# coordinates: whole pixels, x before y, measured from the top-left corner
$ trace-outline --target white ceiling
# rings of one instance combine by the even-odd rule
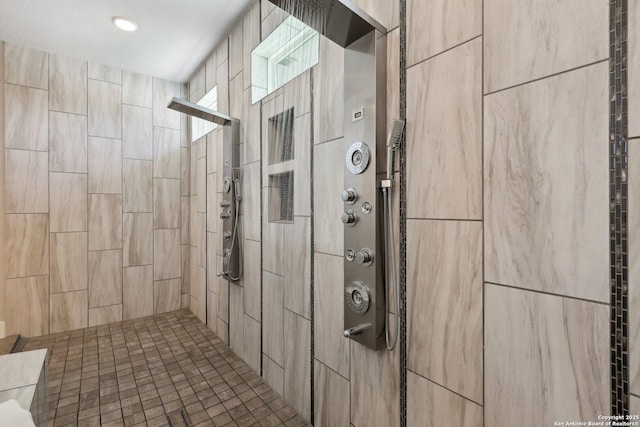
[[[0,40],[16,44],[65,55],[177,82],[186,82],[211,51],[225,38],[235,23],[256,0],[0,0]],[[139,27],[136,32],[127,33],[117,29],[112,22],[112,16],[124,16],[136,21]]]

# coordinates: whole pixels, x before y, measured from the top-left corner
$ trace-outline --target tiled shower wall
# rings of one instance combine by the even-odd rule
[[[5,235],[4,244],[7,256],[5,305],[6,309],[7,332],[31,336],[69,330],[178,309],[182,306],[180,233],[181,141],[186,130],[181,124],[180,115],[166,109],[169,98],[181,95],[182,85],[29,48],[6,44],[3,57],[5,69],[3,76],[6,126],[5,131]]]
[[[609,412],[608,207],[608,4],[600,1],[536,2],[499,0],[440,2],[406,0],[407,12],[407,198],[407,425],[510,425],[514,419],[547,423],[565,419],[590,420]],[[263,220],[262,237],[244,260],[256,265],[263,258],[263,276],[245,269],[244,287],[230,286],[229,325],[231,346],[257,369],[256,348],[262,336],[262,375],[286,397],[288,377],[279,352],[297,354],[299,341],[306,338],[307,327],[287,329],[286,315],[313,321],[313,414],[316,425],[399,425],[399,362],[397,353],[371,352],[342,338],[342,226],[336,219],[343,207],[337,195],[342,189],[342,99],[341,50],[322,38],[320,63],[310,72],[313,88],[313,315],[288,308],[285,295],[292,289],[284,271],[269,259],[306,244],[303,232],[294,242]],[[629,75],[630,186],[631,412],[638,411],[638,366],[633,359],[640,341],[640,321],[633,309],[639,294],[633,284],[638,271],[633,254],[639,221],[633,219],[640,158],[634,154],[640,119],[634,103],[639,103],[638,1],[630,0]],[[357,3],[389,28],[389,117],[398,117],[399,3],[370,0]],[[256,176],[268,168],[264,156],[245,163],[245,203],[254,207],[261,188]],[[248,88],[247,24],[255,25],[255,18],[247,19],[229,37],[230,52],[240,53],[238,38],[243,37],[243,67],[229,67],[244,72],[244,91]],[[258,12],[264,38],[284,17],[265,1]],[[262,101],[262,122],[272,115],[278,92]],[[259,221],[251,221],[246,235],[259,236]],[[310,407],[299,400],[296,408],[307,416]],[[257,118],[243,116],[250,129]],[[248,319],[262,334],[246,327]],[[230,85],[230,98],[239,93]],[[261,318],[255,310],[262,300]],[[295,387],[309,387],[299,380]]]

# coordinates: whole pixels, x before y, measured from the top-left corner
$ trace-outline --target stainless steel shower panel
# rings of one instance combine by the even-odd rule
[[[238,119],[207,108],[180,98],[174,97],[168,104],[168,108],[223,126],[223,195],[220,204],[220,219],[223,223],[223,271],[217,274],[223,276],[228,280],[238,283],[242,274],[242,243],[240,239],[239,209],[241,200],[241,173],[239,157],[240,123]]]
[[[378,22],[349,0],[269,0],[274,4],[300,20],[340,46],[346,48],[369,33],[376,30],[385,35],[387,30]]]
[[[344,315],[345,335],[356,341],[373,349],[384,347],[385,314],[386,308],[384,285],[384,231],[381,225],[383,212],[379,184],[386,170],[386,35],[378,31],[371,31],[345,48],[344,149],[344,193],[334,195],[344,200],[344,212],[342,218],[344,225]]]
[[[240,245],[239,224],[239,204],[242,186],[239,150],[240,125],[238,121],[228,123],[223,128],[223,191],[220,203],[220,217],[223,222],[223,276],[228,280],[235,282],[239,281],[242,273]]]

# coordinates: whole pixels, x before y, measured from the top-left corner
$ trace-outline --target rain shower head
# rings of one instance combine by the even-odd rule
[[[271,2],[342,47],[345,48],[373,30],[377,30],[384,34],[387,32],[384,26],[364,12],[350,0],[268,0]]]
[[[239,120],[235,118],[226,115],[185,100],[180,98],[174,97],[167,106],[167,108],[177,111],[223,126],[233,122],[239,122]]]

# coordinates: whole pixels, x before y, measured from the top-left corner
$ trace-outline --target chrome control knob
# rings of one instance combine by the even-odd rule
[[[349,226],[353,227],[356,223],[357,222],[357,218],[356,214],[353,210],[349,210],[347,211],[342,213],[341,218],[342,223],[348,226]]]
[[[355,261],[359,264],[361,264],[365,266],[369,266],[373,263],[374,257],[373,252],[369,249],[365,248],[356,253],[355,257]]]
[[[225,212],[220,213],[220,218],[222,219],[226,219],[230,217],[230,215],[228,211],[223,211]]]
[[[230,239],[231,237],[231,233],[230,231],[226,231],[225,233],[224,231],[224,238],[226,239]]]
[[[230,206],[230,202],[228,201],[221,201],[219,205],[220,207],[225,208]]]
[[[343,201],[344,202],[350,204],[354,204],[356,201],[358,197],[356,191],[352,188],[348,188],[348,189],[342,192],[341,197]]]

